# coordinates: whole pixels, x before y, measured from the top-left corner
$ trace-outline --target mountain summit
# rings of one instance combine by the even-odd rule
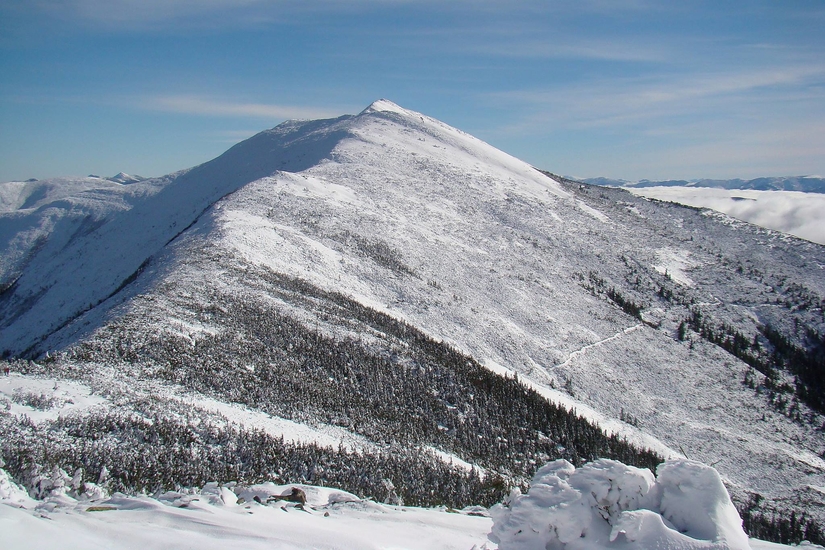
[[[12,357],[54,357],[69,372],[104,372],[144,383],[167,384],[305,424],[331,426],[365,448],[390,444],[406,449],[426,448],[512,480],[532,476],[532,467],[554,454],[576,462],[608,442],[574,446],[592,436],[565,439],[535,423],[548,400],[661,457],[682,455],[713,464],[724,476],[741,511],[797,510],[824,517],[819,487],[825,486],[822,434],[823,406],[817,358],[822,343],[825,251],[819,246],[699,210],[649,201],[620,190],[560,182],[492,146],[430,117],[379,99],[358,115],[318,121],[289,121],[240,143],[214,160],[185,171],[124,186],[89,189],[1,213],[0,348]],[[480,407],[504,396],[510,410]]]

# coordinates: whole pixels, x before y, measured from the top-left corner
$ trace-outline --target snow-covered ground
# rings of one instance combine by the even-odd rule
[[[250,429],[258,429],[275,437],[282,437],[288,442],[334,447],[341,445],[346,449],[360,451],[372,449],[376,446],[363,437],[336,426],[317,423],[311,426],[269,414],[235,403],[228,403],[176,386],[142,381],[127,381],[120,379],[97,379],[97,392],[87,384],[60,378],[42,378],[13,372],[8,376],[0,376],[0,405],[13,415],[20,417],[27,417],[36,423],[75,413],[81,413],[93,407],[104,407],[112,404],[112,400],[100,394],[107,393],[120,394],[127,383],[129,397],[136,398],[149,396],[162,397],[186,407],[203,412],[212,417]],[[443,459],[448,462],[453,458],[444,452]]]
[[[769,191],[729,189],[720,189],[704,187],[665,186],[660,187],[627,187],[636,195],[693,206],[713,209],[744,221],[793,235],[821,244],[825,244],[825,195],[795,191]]]
[[[80,412],[91,407],[107,405],[109,400],[93,393],[92,389],[83,384],[68,380],[49,379],[35,378],[14,373],[7,376],[0,377],[0,403],[7,411],[17,416],[26,416],[36,423],[45,420],[51,420],[63,415],[75,412]]]
[[[348,493],[322,487],[264,484],[249,487],[212,485],[196,490],[165,493],[153,496],[127,496],[118,494],[95,501],[58,496],[41,501],[30,500],[19,488],[11,486],[0,469],[0,541],[6,550],[76,549],[103,548],[111,550],[143,549],[150,550],[182,549],[223,550],[227,548],[271,549],[335,549],[368,550],[372,549],[469,550],[474,547],[496,548],[486,540],[492,521],[474,509],[461,511],[393,506],[362,500]],[[293,487],[303,489],[307,498],[306,505],[278,499],[277,495],[290,494]]]
[[[584,550],[654,548],[749,550],[748,539],[742,528],[742,522],[727,493],[717,472],[708,466],[684,459],[668,461],[658,466],[656,476],[649,470],[630,467],[615,461],[601,459],[577,468],[563,459],[546,464],[537,471],[526,495],[515,489],[504,504],[493,507],[490,512],[494,522],[491,538],[500,544],[500,550],[563,548],[570,550]]]
[[[514,491],[506,504],[489,511],[475,506],[462,510],[392,506],[361,499],[349,493],[332,488],[264,483],[249,486],[211,483],[203,487],[145,495],[104,495],[91,499],[64,485],[42,500],[34,500],[0,468],[0,531],[4,548],[11,550],[105,548],[109,550],[187,548],[205,550],[230,548],[343,550],[398,549],[445,550],[544,549],[546,544],[566,544],[558,548],[642,550],[648,548],[742,550],[783,550],[795,547],[747,539],[718,475],[709,467],[687,461],[676,461],[660,467],[658,480],[650,471],[630,468],[614,461],[600,461],[577,469],[561,460],[539,470],[527,495]],[[293,495],[302,493],[305,502],[296,501]],[[801,548],[821,549],[806,543]]]

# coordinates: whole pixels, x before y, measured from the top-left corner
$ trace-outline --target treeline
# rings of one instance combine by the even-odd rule
[[[825,530],[812,519],[807,518],[804,513],[798,515],[793,511],[789,514],[778,514],[774,512],[769,513],[759,510],[760,497],[753,498],[746,506],[740,508],[739,512],[743,522],[743,528],[750,537],[782,544],[798,544],[803,541],[821,545],[825,544]]]
[[[192,341],[169,332],[136,331],[133,326],[142,320],[127,316],[72,352],[72,362],[100,362],[123,361],[136,365],[147,373],[227,400],[300,421],[319,421],[339,425],[379,443],[412,447],[430,445],[506,475],[528,477],[536,467],[551,459],[564,458],[578,465],[602,456],[653,469],[662,459],[653,452],[635,448],[617,436],[609,436],[588,421],[553,404],[516,379],[496,375],[474,360],[406,323],[362,305],[342,295],[317,289],[306,282],[264,272],[270,294],[311,311],[328,328],[313,328],[283,313],[274,303],[228,295],[213,296],[216,307],[205,305],[198,312],[209,324],[222,327],[218,334],[201,334]],[[337,323],[342,333],[334,338],[328,330]]]
[[[38,425],[27,421],[21,422],[8,413],[0,414],[0,424],[4,435],[0,447],[6,470],[29,489],[58,468],[70,473],[82,468],[84,481],[96,483],[104,477],[107,490],[135,493],[199,486],[211,481],[303,483],[344,489],[360,496],[386,502],[423,506],[443,505],[461,507],[476,503],[489,506],[501,500],[510,488],[504,480],[495,474],[482,479],[475,470],[467,471],[445,463],[422,451],[397,448],[376,453],[361,453],[310,444],[291,444],[258,430],[248,430],[232,425],[218,427],[204,417],[192,412],[138,414],[128,410],[109,410],[85,415],[71,415]]]
[[[222,327],[218,334],[200,334],[193,340],[165,331],[136,330],[145,319],[127,315],[72,351],[69,362],[128,363],[148,377],[156,376],[220,398],[300,421],[320,421],[339,425],[379,443],[403,446],[431,445],[482,466],[514,476],[530,476],[537,465],[561,457],[577,465],[602,456],[653,469],[662,459],[653,452],[636,448],[561,407],[552,404],[516,379],[496,375],[469,357],[404,322],[364,306],[340,294],[324,291],[305,282],[261,270],[258,274],[267,294],[301,308],[322,324],[318,329],[285,314],[275,301],[215,293],[205,305],[187,304],[205,324]]]
[[[371,259],[377,264],[391,270],[397,274],[418,277],[417,273],[403,261],[403,255],[399,250],[392,247],[384,240],[372,241],[352,232],[347,230],[331,237],[340,242],[345,245],[353,248],[360,254]]]
[[[773,347],[772,359],[775,364],[794,374],[796,378],[795,391],[799,399],[821,414],[825,414],[825,335],[820,335],[808,327],[805,333],[805,347],[798,346],[769,324],[762,329],[762,333]]]

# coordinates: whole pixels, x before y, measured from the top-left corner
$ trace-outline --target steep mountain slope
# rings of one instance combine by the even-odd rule
[[[114,183],[44,203],[24,204],[17,210],[2,218],[0,228],[4,261],[0,284],[4,291],[0,299],[1,330],[0,347],[16,354],[36,344],[38,340],[115,293],[138,272],[143,262],[163,248],[215,201],[243,185],[280,169],[300,171],[323,157],[342,134],[334,130],[337,120],[302,124],[299,137],[288,124],[255,136],[211,161],[187,171],[122,187]],[[41,183],[40,188],[45,189],[49,182]]]
[[[168,177],[95,192],[98,203],[85,192],[4,215],[4,291],[0,299],[0,348],[14,355],[63,351],[43,373],[118,378],[131,385],[170,385],[301,423],[341,429],[366,445],[424,448],[507,475],[530,476],[537,461],[555,454],[576,459],[607,450],[648,461],[578,426],[572,439],[535,419],[556,416],[522,386],[484,376],[479,366],[518,378],[538,392],[661,454],[684,454],[714,465],[726,478],[741,508],[759,493],[763,506],[804,511],[823,520],[822,395],[813,367],[824,330],[825,250],[819,246],[698,210],[643,200],[624,191],[561,183],[457,129],[380,100],[358,115],[323,121],[286,123],[243,142],[209,163]]]

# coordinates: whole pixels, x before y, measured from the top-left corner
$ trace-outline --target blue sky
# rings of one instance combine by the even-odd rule
[[[154,177],[212,159],[236,142],[288,118],[319,118],[359,112],[375,99],[386,98],[447,122],[541,168],[565,175],[637,179],[825,174],[825,3],[820,0],[665,1],[645,0],[510,1],[466,0],[0,0],[0,180],[125,172]]]

